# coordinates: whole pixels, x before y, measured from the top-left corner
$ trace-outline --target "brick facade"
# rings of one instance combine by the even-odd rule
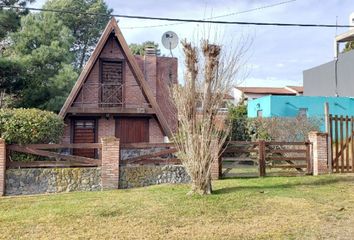
[[[120,149],[119,140],[114,137],[107,137],[101,139],[102,145],[102,159],[101,174],[102,188],[103,190],[114,189],[118,189],[119,179],[119,159]]]
[[[5,141],[2,139],[0,139],[0,196],[3,196],[5,192],[5,178],[6,160],[6,148]]]
[[[328,167],[328,151],[327,134],[325,133],[314,132],[310,132],[308,136],[309,140],[312,144],[312,165],[313,175],[324,174],[329,172]]]
[[[125,108],[147,108],[151,107],[147,100],[132,71],[131,67],[126,59],[121,46],[115,37],[111,34],[88,75],[82,88],[73,103],[71,107],[97,108],[100,94],[100,59],[105,60],[123,60],[123,77],[124,75],[123,99]],[[176,112],[174,109],[172,101],[169,94],[171,85],[177,83],[177,70],[178,62],[177,58],[161,57],[154,55],[149,55],[145,56],[135,56],[135,59],[142,71],[162,112],[166,119],[170,129],[175,130],[177,125]],[[115,118],[119,118],[119,114],[109,114],[107,119],[105,114],[90,114],[99,116],[97,127],[98,135],[98,139],[107,136],[115,136]],[[164,142],[164,134],[155,116],[152,116],[149,121],[149,141],[152,143]],[[67,143],[71,143],[71,131],[72,131],[70,119],[71,116],[67,116],[65,120],[66,125],[62,142]],[[134,114],[134,116],[139,116],[139,114]],[[84,113],[79,116],[85,116]]]
[[[115,119],[112,117],[111,117],[107,119],[106,118],[102,118],[98,119],[98,139],[102,139],[100,138],[115,136]]]

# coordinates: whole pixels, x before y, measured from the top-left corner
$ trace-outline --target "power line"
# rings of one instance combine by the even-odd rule
[[[237,12],[231,13],[226,14],[213,17],[205,18],[201,20],[208,20],[215,19],[232,16],[251,12],[265,9],[269,8],[274,7],[292,2],[298,1],[296,0],[287,0],[289,1],[285,1],[272,4],[268,5],[266,5],[250,9]],[[179,25],[183,24],[187,24],[185,23],[169,23],[171,24],[166,24],[150,25],[140,26],[124,27],[121,29],[132,29],[149,28],[162,27]]]
[[[21,9],[36,11],[52,12],[66,14],[74,14],[76,15],[81,14],[86,15],[108,17],[106,16],[114,17],[134,19],[151,20],[167,21],[180,22],[203,23],[215,24],[236,25],[245,25],[268,26],[291,27],[316,27],[337,28],[335,27],[342,28],[348,28],[352,26],[348,25],[323,24],[313,24],[291,23],[267,22],[254,22],[232,21],[217,21],[209,20],[187,19],[176,18],[156,17],[144,16],[134,15],[112,14],[105,14],[84,12],[68,10],[48,9],[27,7],[13,6],[0,5],[0,8]]]

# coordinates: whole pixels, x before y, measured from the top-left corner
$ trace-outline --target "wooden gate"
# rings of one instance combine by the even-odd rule
[[[329,143],[332,161],[332,172],[337,173],[354,172],[354,143],[353,139],[354,135],[354,116],[347,116],[329,115]]]
[[[232,141],[227,143],[221,156],[222,173],[222,177],[232,176],[239,177],[261,176],[262,177],[268,175],[276,176],[283,175],[287,175],[312,174],[310,142],[272,142],[260,141],[254,142]],[[251,172],[250,170],[252,166],[255,171]]]

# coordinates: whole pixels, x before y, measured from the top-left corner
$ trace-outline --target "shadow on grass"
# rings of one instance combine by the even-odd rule
[[[328,185],[338,183],[345,183],[347,182],[354,183],[354,176],[342,176],[344,177],[340,177],[328,179],[312,179],[308,181],[310,182],[303,182],[300,180],[296,182],[280,183],[274,183],[268,182],[263,185],[253,186],[242,186],[228,187],[214,190],[213,193],[216,194],[226,194],[231,193],[242,190],[259,190],[282,189],[286,189],[293,188],[301,186],[313,187],[320,186]],[[238,178],[241,179],[247,179],[244,177],[242,178]],[[267,177],[263,179],[266,181]],[[252,178],[254,177],[250,177],[248,178]]]

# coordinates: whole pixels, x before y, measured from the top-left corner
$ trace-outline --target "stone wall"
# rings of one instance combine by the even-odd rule
[[[6,186],[5,191],[6,195],[22,195],[29,194],[52,193],[62,192],[81,191],[94,191],[101,190],[101,168],[33,168],[31,169],[10,169],[6,170]]]
[[[165,150],[168,148],[160,147],[155,147],[153,148],[147,148],[125,149],[121,149],[120,152],[120,158],[121,160],[125,160],[127,159],[149,154]],[[168,156],[170,155],[165,155]]]
[[[184,167],[180,165],[166,165],[162,166],[150,165],[129,165],[125,166],[120,166],[120,177],[119,188],[129,188],[140,187],[165,183],[186,183],[190,182],[190,178],[186,171]]]

